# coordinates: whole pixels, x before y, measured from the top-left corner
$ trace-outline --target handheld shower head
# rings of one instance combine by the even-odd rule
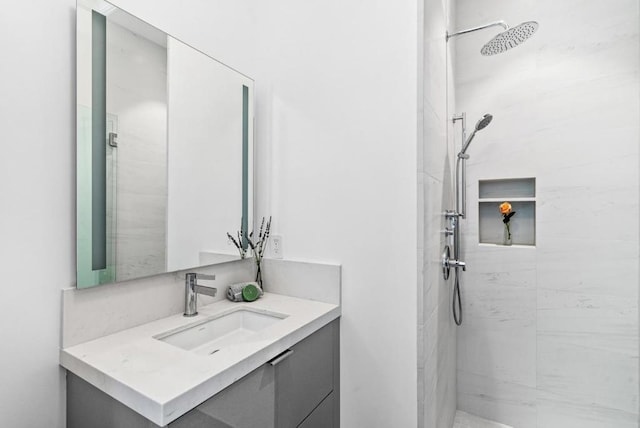
[[[489,125],[493,118],[492,114],[485,114],[477,123],[473,131],[464,144],[462,149],[458,156],[460,157],[465,155],[466,151],[467,150],[477,131],[479,131],[483,129]]]
[[[500,33],[483,46],[480,53],[485,56],[490,56],[504,52],[523,43],[527,40],[537,31],[539,24],[535,21],[527,21]]]
[[[477,131],[484,129],[485,127],[489,125],[493,118],[494,117],[490,114],[485,114],[477,123],[475,129]]]

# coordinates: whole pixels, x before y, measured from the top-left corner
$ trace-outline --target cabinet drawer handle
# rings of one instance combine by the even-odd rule
[[[290,356],[294,352],[292,349],[288,349],[270,361],[269,362],[270,366],[275,366]]]

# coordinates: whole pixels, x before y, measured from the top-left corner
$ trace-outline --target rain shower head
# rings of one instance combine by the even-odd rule
[[[528,21],[512,28],[509,27],[505,22],[501,20],[484,25],[463,30],[451,34],[447,33],[446,38],[447,41],[453,37],[461,35],[496,26],[502,27],[504,31],[500,33],[483,46],[481,50],[481,55],[489,56],[501,53],[519,45],[528,39],[537,31],[539,24],[535,21]]]
[[[485,114],[477,123],[473,131],[466,141],[461,151],[458,156],[460,157],[464,156],[467,150],[477,131],[479,131],[483,129],[489,125],[493,118],[492,114]]]
[[[510,28],[503,32],[497,35],[482,47],[481,54],[485,56],[489,56],[501,53],[519,45],[527,40],[535,33],[539,25],[536,21],[529,21],[520,24],[520,25]]]

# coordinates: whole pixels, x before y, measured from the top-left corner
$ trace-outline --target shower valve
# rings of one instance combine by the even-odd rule
[[[462,261],[448,259],[448,266],[452,268],[458,268],[458,267],[462,268],[463,271],[466,271],[466,263]]]
[[[443,276],[446,281],[449,277],[450,269],[453,268],[457,269],[458,268],[462,268],[463,271],[466,271],[466,264],[465,262],[449,258],[451,255],[449,246],[445,246],[444,250],[441,257],[441,261],[443,272]]]

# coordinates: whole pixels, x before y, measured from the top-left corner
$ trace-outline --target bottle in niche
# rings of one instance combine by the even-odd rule
[[[510,232],[510,228],[508,223],[506,223],[504,228],[503,245],[508,246],[512,245],[512,236]]]

